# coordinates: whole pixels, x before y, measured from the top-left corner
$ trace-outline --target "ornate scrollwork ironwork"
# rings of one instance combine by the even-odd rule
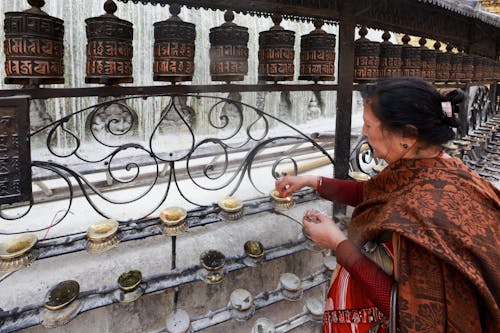
[[[130,204],[146,203],[140,213],[131,213],[132,219],[146,218],[161,206],[174,188],[183,199],[192,204],[206,207],[214,204],[213,196],[207,195],[205,200],[198,195],[200,191],[223,191],[231,196],[240,188],[245,177],[258,193],[266,194],[268,190],[263,189],[262,180],[254,175],[254,167],[263,155],[268,160],[275,161],[269,173],[270,181],[279,176],[276,167],[285,161],[297,170],[296,153],[291,149],[285,153],[281,151],[270,154],[264,153],[265,148],[290,145],[307,144],[311,146],[311,152],[317,151],[328,157],[333,166],[333,160],[326,150],[314,140],[296,128],[274,116],[243,102],[239,93],[231,93],[228,98],[196,95],[131,96],[108,99],[97,104],[74,112],[33,131],[30,136],[46,136],[46,148],[49,156],[43,160],[32,160],[31,167],[35,169],[33,181],[53,181],[57,178],[64,188],[66,204],[61,215],[52,222],[51,226],[59,224],[68,214],[77,195],[82,195],[95,212],[106,218],[114,218],[122,222],[130,220],[111,216],[110,207],[126,207]],[[134,110],[128,105],[131,99],[159,98],[167,103],[146,139],[137,139],[134,135],[138,120]],[[195,113],[187,104],[187,98],[210,100],[207,125],[217,134],[195,135]],[[39,202],[32,200],[21,213],[9,214],[10,206],[0,206],[0,217],[7,220],[28,218],[33,209]],[[81,127],[74,124],[83,114],[87,115],[87,138],[79,132]],[[98,173],[107,175],[107,183],[103,184],[94,180]],[[279,123],[282,132],[272,136],[271,124]],[[132,190],[127,196],[119,195],[114,189]],[[189,182],[191,190],[187,190],[181,178]],[[64,135],[67,144],[58,145]],[[13,234],[19,232],[10,230],[1,234]],[[207,162],[199,162],[204,159],[212,159]],[[157,192],[160,183],[165,184]],[[42,231],[50,227],[30,231]]]

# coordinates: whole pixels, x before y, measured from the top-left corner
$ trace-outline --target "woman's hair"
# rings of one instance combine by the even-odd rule
[[[458,112],[458,105],[464,98],[464,93],[460,90],[454,90],[442,96],[435,87],[420,78],[393,78],[380,81],[374,84],[367,84],[362,91],[362,95],[365,101],[370,105],[375,116],[381,121],[383,128],[404,135],[409,135],[429,144],[442,144],[452,139],[455,135],[452,128],[460,125],[454,114]],[[451,102],[451,112],[447,114],[443,109],[442,102]]]

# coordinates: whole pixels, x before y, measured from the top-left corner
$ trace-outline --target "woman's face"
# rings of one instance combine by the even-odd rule
[[[362,130],[362,134],[367,137],[369,143],[375,152],[375,156],[384,160],[388,163],[391,163],[401,158],[405,154],[405,150],[402,148],[401,144],[403,140],[402,136],[388,131],[383,128],[381,122],[373,113],[370,104],[365,101],[364,104],[363,120],[364,122]]]

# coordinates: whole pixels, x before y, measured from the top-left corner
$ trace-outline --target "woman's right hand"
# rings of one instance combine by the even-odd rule
[[[277,179],[275,183],[275,189],[279,192],[281,197],[286,197],[299,190],[307,186],[314,188],[316,188],[318,177],[314,176],[307,175],[305,176],[286,176],[282,178]]]

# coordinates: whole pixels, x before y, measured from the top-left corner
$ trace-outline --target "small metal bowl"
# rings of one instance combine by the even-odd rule
[[[136,270],[130,270],[132,271],[125,272],[120,275],[117,281],[120,289],[127,292],[133,290],[141,283],[142,279],[142,274],[140,271]]]
[[[23,255],[33,248],[38,240],[36,235],[32,234],[25,234],[23,235],[19,235],[0,243],[0,259],[10,260],[19,257]]]
[[[224,267],[225,263],[225,258],[224,254],[218,251],[214,250],[210,250],[203,252],[200,257],[200,260],[201,264],[206,270],[211,271],[215,271],[219,270]]]
[[[164,209],[160,212],[160,218],[165,225],[170,226],[175,226],[179,224],[183,223],[187,216],[187,210],[181,207],[177,207],[173,206],[175,207],[168,207]]]
[[[229,196],[223,198],[218,201],[218,206],[225,212],[230,213],[234,213],[240,211],[243,207],[243,202],[238,198]]]
[[[357,181],[365,181],[370,179],[371,177],[367,174],[362,172],[354,171],[350,171],[348,174],[351,178]]]
[[[275,190],[273,190],[270,192],[270,197],[271,195],[272,199],[279,203],[288,203],[292,201],[293,201],[293,198],[291,196],[281,197],[279,191]]]
[[[376,172],[377,173],[379,173],[383,171],[386,167],[385,165],[377,165],[379,164],[375,165],[372,168],[372,170]]]
[[[115,236],[118,230],[119,225],[117,221],[113,219],[105,219],[107,220],[100,221],[91,225],[87,229],[87,237],[91,242],[96,243],[100,243],[105,242],[109,240]]]
[[[254,259],[259,259],[263,257],[264,253],[264,249],[262,243],[258,241],[250,240],[246,242],[245,241],[244,247],[245,253],[250,257]]]
[[[68,305],[78,297],[80,287],[77,281],[71,280],[67,280],[59,283],[51,289],[47,295],[46,300],[44,307],[48,309],[53,311],[61,309]]]

